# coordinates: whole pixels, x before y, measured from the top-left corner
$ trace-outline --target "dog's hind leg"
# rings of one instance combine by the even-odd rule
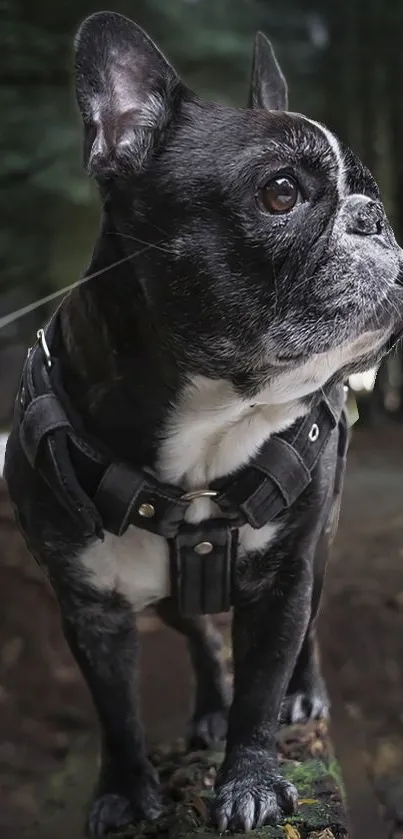
[[[321,673],[318,645],[315,625],[311,623],[306,635],[284,700],[282,704],[279,720],[283,724],[290,724],[304,722],[313,719],[327,719],[329,715],[330,703],[324,679]]]
[[[310,623],[287,690],[287,694],[282,704],[280,715],[280,723],[289,724],[306,721],[310,719],[327,719],[329,715],[330,703],[324,679],[321,672],[319,648],[316,625],[328,560],[337,526],[340,506],[340,494],[336,494],[328,520],[318,542],[315,554],[314,571],[314,581]]]
[[[190,724],[189,739],[191,747],[205,748],[226,737],[228,711],[232,700],[232,690],[228,671],[224,659],[224,650],[222,637],[209,616],[186,617],[179,614],[172,600],[167,599],[157,603],[156,610],[161,619],[169,626],[187,638],[190,655],[195,675],[196,685],[194,709]]]
[[[87,825],[88,834],[100,837],[140,820],[156,818],[160,814],[161,804],[157,774],[147,759],[144,737],[138,714],[137,679],[137,666],[138,640],[133,611],[125,598],[115,592],[101,592],[80,583],[72,593],[71,586],[59,595],[65,637],[91,692],[100,722],[102,735],[102,758],[99,778]]]

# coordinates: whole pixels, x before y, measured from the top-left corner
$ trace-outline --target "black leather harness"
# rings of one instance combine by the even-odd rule
[[[215,613],[229,610],[231,603],[233,567],[238,545],[238,529],[247,523],[256,529],[281,518],[311,482],[313,471],[333,431],[339,427],[339,461],[344,460],[347,446],[347,427],[344,389],[340,384],[329,388],[313,399],[309,413],[286,431],[272,436],[249,463],[227,478],[215,481],[208,487],[189,492],[158,480],[150,471],[114,461],[111,455],[85,433],[63,389],[57,352],[60,339],[59,317],[57,312],[44,331],[39,329],[37,343],[30,349],[25,363],[17,405],[20,418],[20,441],[28,461],[39,473],[87,537],[103,538],[104,530],[120,536],[132,525],[163,537],[169,542],[171,589],[179,610],[185,614]],[[217,517],[190,525],[185,519],[189,504],[199,497],[210,497],[216,506]]]

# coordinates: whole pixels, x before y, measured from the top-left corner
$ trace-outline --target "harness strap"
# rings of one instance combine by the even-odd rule
[[[213,482],[210,488],[186,494],[181,488],[160,482],[147,469],[137,469],[124,463],[117,463],[77,429],[71,419],[65,393],[57,394],[57,358],[55,353],[58,337],[58,312],[45,330],[39,333],[39,342],[29,353],[24,367],[20,397],[20,439],[25,454],[32,467],[37,469],[67,509],[85,529],[86,534],[103,538],[103,529],[121,537],[131,524],[166,538],[169,544],[172,591],[181,612],[188,614],[212,613],[228,610],[231,602],[232,568],[237,548],[239,527],[247,523],[256,529],[278,518],[300,497],[311,481],[313,470],[332,432],[340,422],[345,399],[341,385],[330,388],[314,401],[308,414],[293,424],[286,432],[271,437],[249,464],[226,479]],[[208,494],[218,507],[218,517],[196,524],[186,524],[185,515],[192,498]]]
[[[335,482],[334,492],[335,496],[341,494],[346,464],[348,447],[350,438],[350,430],[346,411],[344,410],[341,415],[338,426],[339,437],[338,442],[337,460]]]
[[[180,527],[174,539],[169,540],[172,593],[181,614],[213,614],[227,611],[231,608],[232,576],[237,553],[238,539],[238,531],[227,526],[219,520],[206,520],[195,526],[186,524]]]
[[[49,376],[50,368],[48,356],[43,355],[41,346],[38,344],[29,349],[23,369],[20,388],[16,400],[16,411],[19,422],[19,438],[25,455],[31,466],[37,470],[68,513],[75,521],[78,532],[82,532],[85,537],[103,539],[103,523],[95,506],[78,479],[72,461],[70,446],[74,446],[77,439],[70,420],[57,394],[53,389]],[[53,346],[53,336],[56,336],[58,310],[50,322],[46,332],[49,345]],[[78,440],[77,450],[86,445],[84,441]],[[94,458],[100,459],[94,451]]]
[[[34,398],[27,408],[23,417],[20,429],[20,438],[24,452],[31,466],[35,466],[40,444],[47,435],[59,429],[70,429],[70,423],[65,412],[54,393],[45,393]]]
[[[337,426],[343,402],[343,396],[339,387],[337,404],[332,393],[332,400],[324,395],[312,408],[308,415],[281,435],[273,435],[262,447],[249,466],[241,470],[231,480],[213,482],[213,487],[220,487],[221,494],[216,501],[222,509],[228,509],[228,505],[240,509],[248,523],[255,528],[259,528],[269,521],[273,521],[295,502],[311,481],[312,472],[333,430]]]
[[[130,524],[160,535],[168,539],[173,538],[183,522],[188,503],[181,500],[182,492],[175,487],[157,482],[152,476],[135,470],[121,463],[112,463],[107,469],[98,487],[93,500],[103,520],[105,529],[122,536]]]

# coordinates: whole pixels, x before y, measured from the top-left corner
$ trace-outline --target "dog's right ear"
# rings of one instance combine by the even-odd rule
[[[170,120],[184,88],[172,67],[148,36],[133,22],[121,15],[110,12],[101,12],[86,19],[78,31],[75,41],[75,60],[76,96],[84,124],[84,161],[89,173],[101,178],[117,175],[122,177],[141,172],[157,144],[164,129]]]
[[[262,32],[257,32],[255,40],[252,67],[252,74],[249,93],[248,108],[262,108],[268,110],[286,111],[288,107],[288,92],[286,80],[277,61],[272,44]]]

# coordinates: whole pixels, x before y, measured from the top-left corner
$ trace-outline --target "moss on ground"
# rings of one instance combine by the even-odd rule
[[[319,722],[306,725],[280,729],[278,740],[280,768],[285,777],[296,785],[299,793],[299,807],[297,813],[276,826],[268,826],[255,830],[250,836],[254,839],[347,839],[348,835],[340,768],[334,758],[325,723]],[[139,825],[114,836],[123,839],[210,839],[218,834],[209,824],[209,812],[216,772],[223,758],[223,749],[188,753],[181,741],[173,747],[163,743],[152,751],[151,757],[159,772],[164,790],[166,805],[163,815],[156,823]],[[57,826],[60,820],[71,821],[72,811],[81,810],[84,823],[84,807],[88,804],[89,790],[95,775],[95,759],[89,757],[88,750],[83,742],[66,760],[64,770],[55,777],[47,792],[47,811],[52,806],[56,816],[53,836],[59,833]],[[245,839],[245,834],[224,834],[232,839]],[[82,835],[73,830],[72,839],[80,839]]]
[[[333,755],[325,724],[323,722],[283,729],[279,732],[279,748],[280,768],[285,777],[296,785],[299,792],[299,805],[297,813],[276,826],[267,826],[253,831],[253,839],[347,839],[348,835],[340,768]],[[156,824],[139,826],[121,835],[121,839],[186,839],[209,839],[218,833],[209,825],[209,809],[212,798],[215,775],[223,757],[223,751],[188,753],[180,746],[176,750],[156,749],[152,757],[159,770],[168,803],[164,816]],[[245,839],[245,834],[231,834],[232,839]]]

